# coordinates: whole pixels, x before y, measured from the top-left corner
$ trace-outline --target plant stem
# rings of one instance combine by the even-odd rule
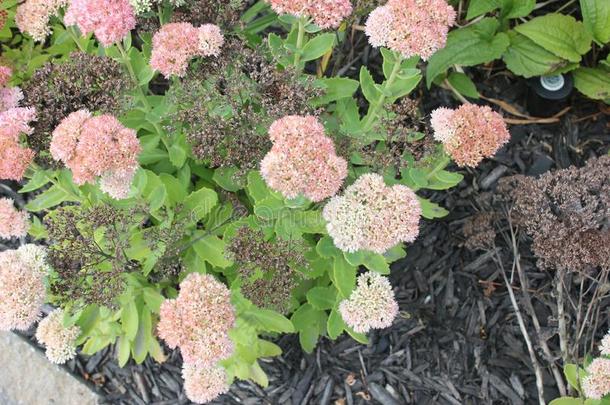
[[[81,52],[86,52],[86,48],[85,50],[79,40],[79,38],[76,34],[74,30],[74,27],[70,26],[66,28],[66,30],[69,34]]]
[[[383,84],[382,93],[374,104],[370,106],[364,123],[363,130],[365,133],[371,130],[376,118],[380,108],[382,108],[385,102],[387,97],[384,93],[385,90],[392,86],[397,77],[399,72],[400,72],[401,66],[403,60],[402,56],[398,56],[398,57],[387,80]]]
[[[301,55],[300,52],[302,50],[305,32],[305,26],[306,22],[304,18],[302,16],[298,21],[298,30],[296,47],[298,51],[295,55],[294,64],[294,66],[298,68],[299,67]]]
[[[117,42],[116,46],[121,54],[123,64],[127,67],[130,76],[138,91],[141,100],[148,113],[152,112],[152,107],[148,101],[145,93],[140,85],[128,55],[121,42]],[[158,133],[167,149],[169,150],[169,146],[164,132],[163,131],[156,122],[150,122]]]
[[[451,161],[450,157],[444,153],[443,152],[443,156],[434,167],[427,175],[426,178],[429,179],[433,177],[436,173],[446,168],[447,166]]]

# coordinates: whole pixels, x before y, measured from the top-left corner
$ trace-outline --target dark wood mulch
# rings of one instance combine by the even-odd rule
[[[537,100],[526,82],[489,67],[472,72],[483,96],[501,100],[531,115],[550,116],[569,104],[573,108],[552,125],[511,125],[512,141],[492,160],[488,160],[475,170],[468,170],[464,181],[452,191],[430,193],[430,197],[452,211],[447,218],[424,222],[419,239],[408,248],[408,257],[393,266],[392,281],[402,313],[392,327],[371,334],[369,346],[360,345],[346,336],[335,342],[322,340],[313,354],[303,354],[295,336],[284,336],[276,341],[284,350],[283,356],[262,363],[270,381],[269,387],[263,389],[250,382],[236,382],[229,393],[214,403],[221,404],[408,404],[537,404],[537,391],[533,366],[501,273],[506,271],[524,316],[542,372],[546,400],[557,397],[559,392],[550,364],[560,366],[555,301],[551,294],[554,274],[538,270],[525,236],[521,234],[518,250],[520,263],[526,274],[533,309],[530,313],[522,295],[519,278],[514,274],[515,248],[506,236],[507,230],[499,227],[495,248],[471,252],[463,246],[462,226],[467,219],[485,208],[499,178],[513,174],[539,175],[549,170],[581,164],[590,157],[609,152],[610,136],[607,107],[575,95],[560,103]],[[66,365],[71,371],[93,384],[109,404],[187,404],[180,373],[181,359],[178,352],[171,353],[165,363],[159,365],[148,358],[142,365],[130,364],[122,369],[117,366],[112,347],[90,357],[81,355]],[[361,63],[380,58],[368,48],[357,52],[346,51],[341,73],[354,76]],[[437,89],[429,93],[421,91],[422,108],[427,112],[438,106],[456,104],[448,91]],[[602,333],[610,327],[607,296],[593,333]],[[531,313],[537,317],[539,328],[533,327]],[[0,188],[0,195],[11,194],[10,190]],[[575,316],[568,306],[568,318]],[[551,356],[542,348],[549,347]]]

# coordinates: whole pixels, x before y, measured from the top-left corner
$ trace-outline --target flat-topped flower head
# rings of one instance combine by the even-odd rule
[[[207,366],[203,367],[198,365],[186,363],[183,366],[182,374],[184,379],[184,387],[187,398],[195,403],[202,404],[208,403],[229,390],[228,379],[226,372],[222,367],[216,366]]]
[[[28,220],[30,215],[25,211],[20,211],[15,208],[13,200],[8,198],[0,198],[0,238],[8,239],[13,237],[18,238],[25,237],[30,226]]]
[[[414,192],[406,186],[401,185],[387,186],[380,175],[370,173],[361,176],[345,190],[344,195],[333,197],[324,208],[322,214],[327,223],[327,230],[335,245],[340,249],[347,252],[354,252],[360,250],[367,250],[379,253],[383,253],[397,244],[403,242],[413,242],[419,233],[419,219],[421,215],[421,210],[419,202]]]
[[[36,338],[41,345],[45,346],[47,358],[53,363],[58,364],[62,364],[76,356],[76,341],[81,332],[80,327],[76,326],[65,327],[63,323],[64,313],[63,309],[56,309],[39,323],[36,333]]]
[[[209,56],[213,56],[217,57],[220,55],[221,49],[224,43],[224,37],[220,28],[220,27],[214,24],[205,24],[198,28],[199,34],[199,51],[201,55],[205,57]]]
[[[0,253],[0,330],[26,330],[39,319],[40,311],[45,299],[45,290],[44,279],[49,269],[45,261],[46,255],[44,248],[36,245],[26,244],[15,250],[7,250]]]
[[[336,28],[340,25],[342,21],[352,13],[353,8],[350,0],[267,0],[273,10],[279,14],[287,14],[299,17],[309,17],[313,19],[314,23],[323,29]]]
[[[608,356],[610,356],[610,330],[603,338],[601,342],[600,343],[599,348],[601,355]]]
[[[114,117],[110,115],[92,116],[88,110],[79,110],[64,118],[53,133],[50,149],[51,154],[54,159],[63,162],[72,172],[74,182],[79,185],[95,182],[97,178],[101,176],[101,189],[117,199],[125,198],[129,192],[132,181],[138,166],[137,157],[141,150],[140,144],[135,131],[125,127]]]
[[[591,399],[600,399],[610,393],[610,359],[604,358],[595,358],[586,369],[587,374],[582,383],[582,387],[586,398]]]
[[[398,305],[395,299],[391,284],[388,279],[374,272],[367,272],[358,276],[357,286],[348,299],[341,302],[339,306],[339,311],[346,324],[359,333],[367,333],[372,329],[382,329],[390,326],[398,313]]]
[[[218,56],[224,43],[224,38],[219,27],[212,24],[206,24],[196,29],[192,24],[184,22],[178,23],[172,23],[163,25],[159,31],[153,36],[153,45],[150,63],[152,68],[160,72],[167,77],[174,75],[181,77],[185,75],[190,60],[197,56]]]
[[[9,66],[0,65],[0,87],[5,87],[8,83],[12,75],[12,70]]]
[[[365,26],[365,32],[369,39],[370,44],[375,47],[386,47],[401,54],[406,58],[417,55],[426,60],[432,56],[435,52],[445,46],[448,30],[455,23],[456,14],[453,8],[444,0],[389,0],[386,5],[378,7],[370,14]]]
[[[19,104],[23,98],[23,93],[19,87],[13,87],[9,88],[0,88],[0,113],[19,106]]]
[[[135,28],[136,24],[135,12],[129,0],[71,0],[70,4],[64,18],[65,25],[76,25],[84,35],[94,33],[96,38],[103,46],[108,47],[114,43],[119,42]]]
[[[0,113],[0,179],[7,179],[19,181],[23,178],[25,171],[34,158],[35,153],[30,149],[22,145],[20,137],[31,134],[34,129],[28,124],[36,118],[36,114],[35,109],[14,107]]]
[[[235,310],[230,300],[231,294],[227,287],[212,276],[195,273],[190,273],[180,284],[180,290],[178,298],[164,301],[161,306],[159,323],[157,327],[158,334],[167,344],[171,348],[180,348],[185,363],[196,364],[202,367],[211,367],[219,361],[230,357],[233,352],[233,344],[228,334],[235,322]]]
[[[46,38],[51,32],[49,25],[49,21],[51,17],[58,14],[60,8],[67,5],[68,0],[27,0],[18,6],[15,17],[15,22],[20,31],[24,32],[32,36],[35,41],[44,42]]]
[[[475,167],[485,158],[492,157],[510,138],[510,134],[500,114],[493,111],[490,107],[471,104],[464,104],[455,110],[440,108],[431,113],[431,124],[434,131],[434,138],[443,143],[445,150],[460,167],[468,166]]]
[[[347,175],[347,162],[342,158],[337,156],[333,140],[325,135],[324,127],[315,116],[287,116],[274,122],[269,129],[269,136],[273,144],[272,148],[261,162],[261,173],[267,184],[271,188],[282,193],[287,198],[294,198],[301,194],[315,202],[320,201],[333,195],[338,191]]]

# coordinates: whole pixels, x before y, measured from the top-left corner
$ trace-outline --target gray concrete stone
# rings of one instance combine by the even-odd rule
[[[21,337],[9,332],[0,332],[0,404],[5,405],[96,405],[99,401],[99,397],[88,386],[71,375],[64,369],[49,362],[43,353],[33,347]]]

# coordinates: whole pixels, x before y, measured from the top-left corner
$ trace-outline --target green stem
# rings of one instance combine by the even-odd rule
[[[377,101],[370,106],[366,117],[364,123],[363,130],[365,133],[371,130],[379,111],[383,106],[386,100],[385,90],[391,87],[397,78],[401,68],[402,61],[403,61],[401,56],[399,56],[396,61],[388,78],[383,84],[382,92]]]
[[[304,18],[299,18],[298,25],[298,30],[296,47],[298,51],[295,55],[294,63],[295,67],[299,67],[301,55],[300,51],[302,50],[305,33],[305,28],[306,22]]]
[[[429,179],[433,177],[436,173],[444,169],[448,166],[451,161],[450,157],[444,153],[443,156],[434,167],[431,172],[427,174],[426,178]]]
[[[148,101],[145,93],[140,85],[128,55],[121,42],[117,42],[116,46],[121,54],[123,64],[127,67],[129,74],[139,93],[140,98],[147,112],[148,113],[152,112],[152,107]],[[169,150],[169,145],[164,132],[157,123],[151,121],[151,123],[159,135],[160,135],[161,139],[168,150]]]
[[[66,30],[69,34],[81,52],[86,52],[86,48],[85,50],[79,40],[79,38],[76,34],[74,30],[74,27],[70,26],[66,28]]]

